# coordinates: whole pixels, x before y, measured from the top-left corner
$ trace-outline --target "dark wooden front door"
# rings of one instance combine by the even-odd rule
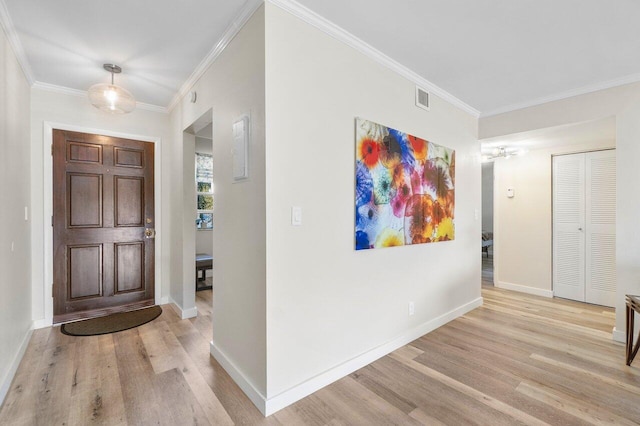
[[[58,130],[53,131],[53,182],[54,324],[80,318],[104,315],[111,312],[128,310],[154,304],[154,143]]]

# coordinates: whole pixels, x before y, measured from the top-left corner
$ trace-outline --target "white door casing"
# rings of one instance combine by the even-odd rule
[[[33,303],[42,303],[44,310],[44,318],[34,318],[34,329],[43,328],[51,326],[53,322],[53,301],[52,297],[53,267],[53,229],[51,225],[51,217],[53,213],[53,189],[51,184],[53,172],[53,158],[50,154],[53,141],[53,129],[57,129],[80,132],[145,141],[155,143],[155,183],[155,220],[157,233],[156,237],[155,264],[155,304],[164,304],[169,302],[168,296],[162,294],[162,243],[164,226],[162,220],[161,208],[162,204],[161,182],[162,170],[162,145],[160,137],[149,136],[112,131],[103,129],[86,127],[62,123],[44,121],[43,126],[44,135],[42,149],[44,161],[43,177],[44,181],[43,228],[42,232],[44,244],[44,293],[33,295]],[[40,296],[44,300],[37,300]]]

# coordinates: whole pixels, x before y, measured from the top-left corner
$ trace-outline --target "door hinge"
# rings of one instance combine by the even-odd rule
[[[51,144],[51,154],[53,157],[53,144]]]
[[[52,214],[51,219],[51,225],[53,228],[54,224],[54,217]]]
[[[51,297],[53,298],[55,297],[54,292],[55,285],[56,284],[52,283],[52,292]]]

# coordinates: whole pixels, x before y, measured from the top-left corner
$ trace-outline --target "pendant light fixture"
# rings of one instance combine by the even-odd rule
[[[482,162],[491,162],[499,158],[503,158],[508,159],[513,156],[524,155],[529,151],[526,149],[522,149],[506,147],[499,147],[493,149],[490,154],[486,154],[482,156]]]
[[[89,98],[92,105],[99,109],[110,113],[119,114],[128,113],[134,110],[136,106],[136,101],[132,94],[125,89],[114,84],[114,74],[123,72],[120,66],[112,64],[103,64],[104,69],[111,73],[111,84],[99,83],[90,87],[88,91]]]

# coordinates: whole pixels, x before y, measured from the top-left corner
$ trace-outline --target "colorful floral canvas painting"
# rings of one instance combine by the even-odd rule
[[[417,244],[454,240],[455,169],[455,151],[451,149],[380,124],[358,118],[356,122],[355,205],[355,246],[357,250]]]

